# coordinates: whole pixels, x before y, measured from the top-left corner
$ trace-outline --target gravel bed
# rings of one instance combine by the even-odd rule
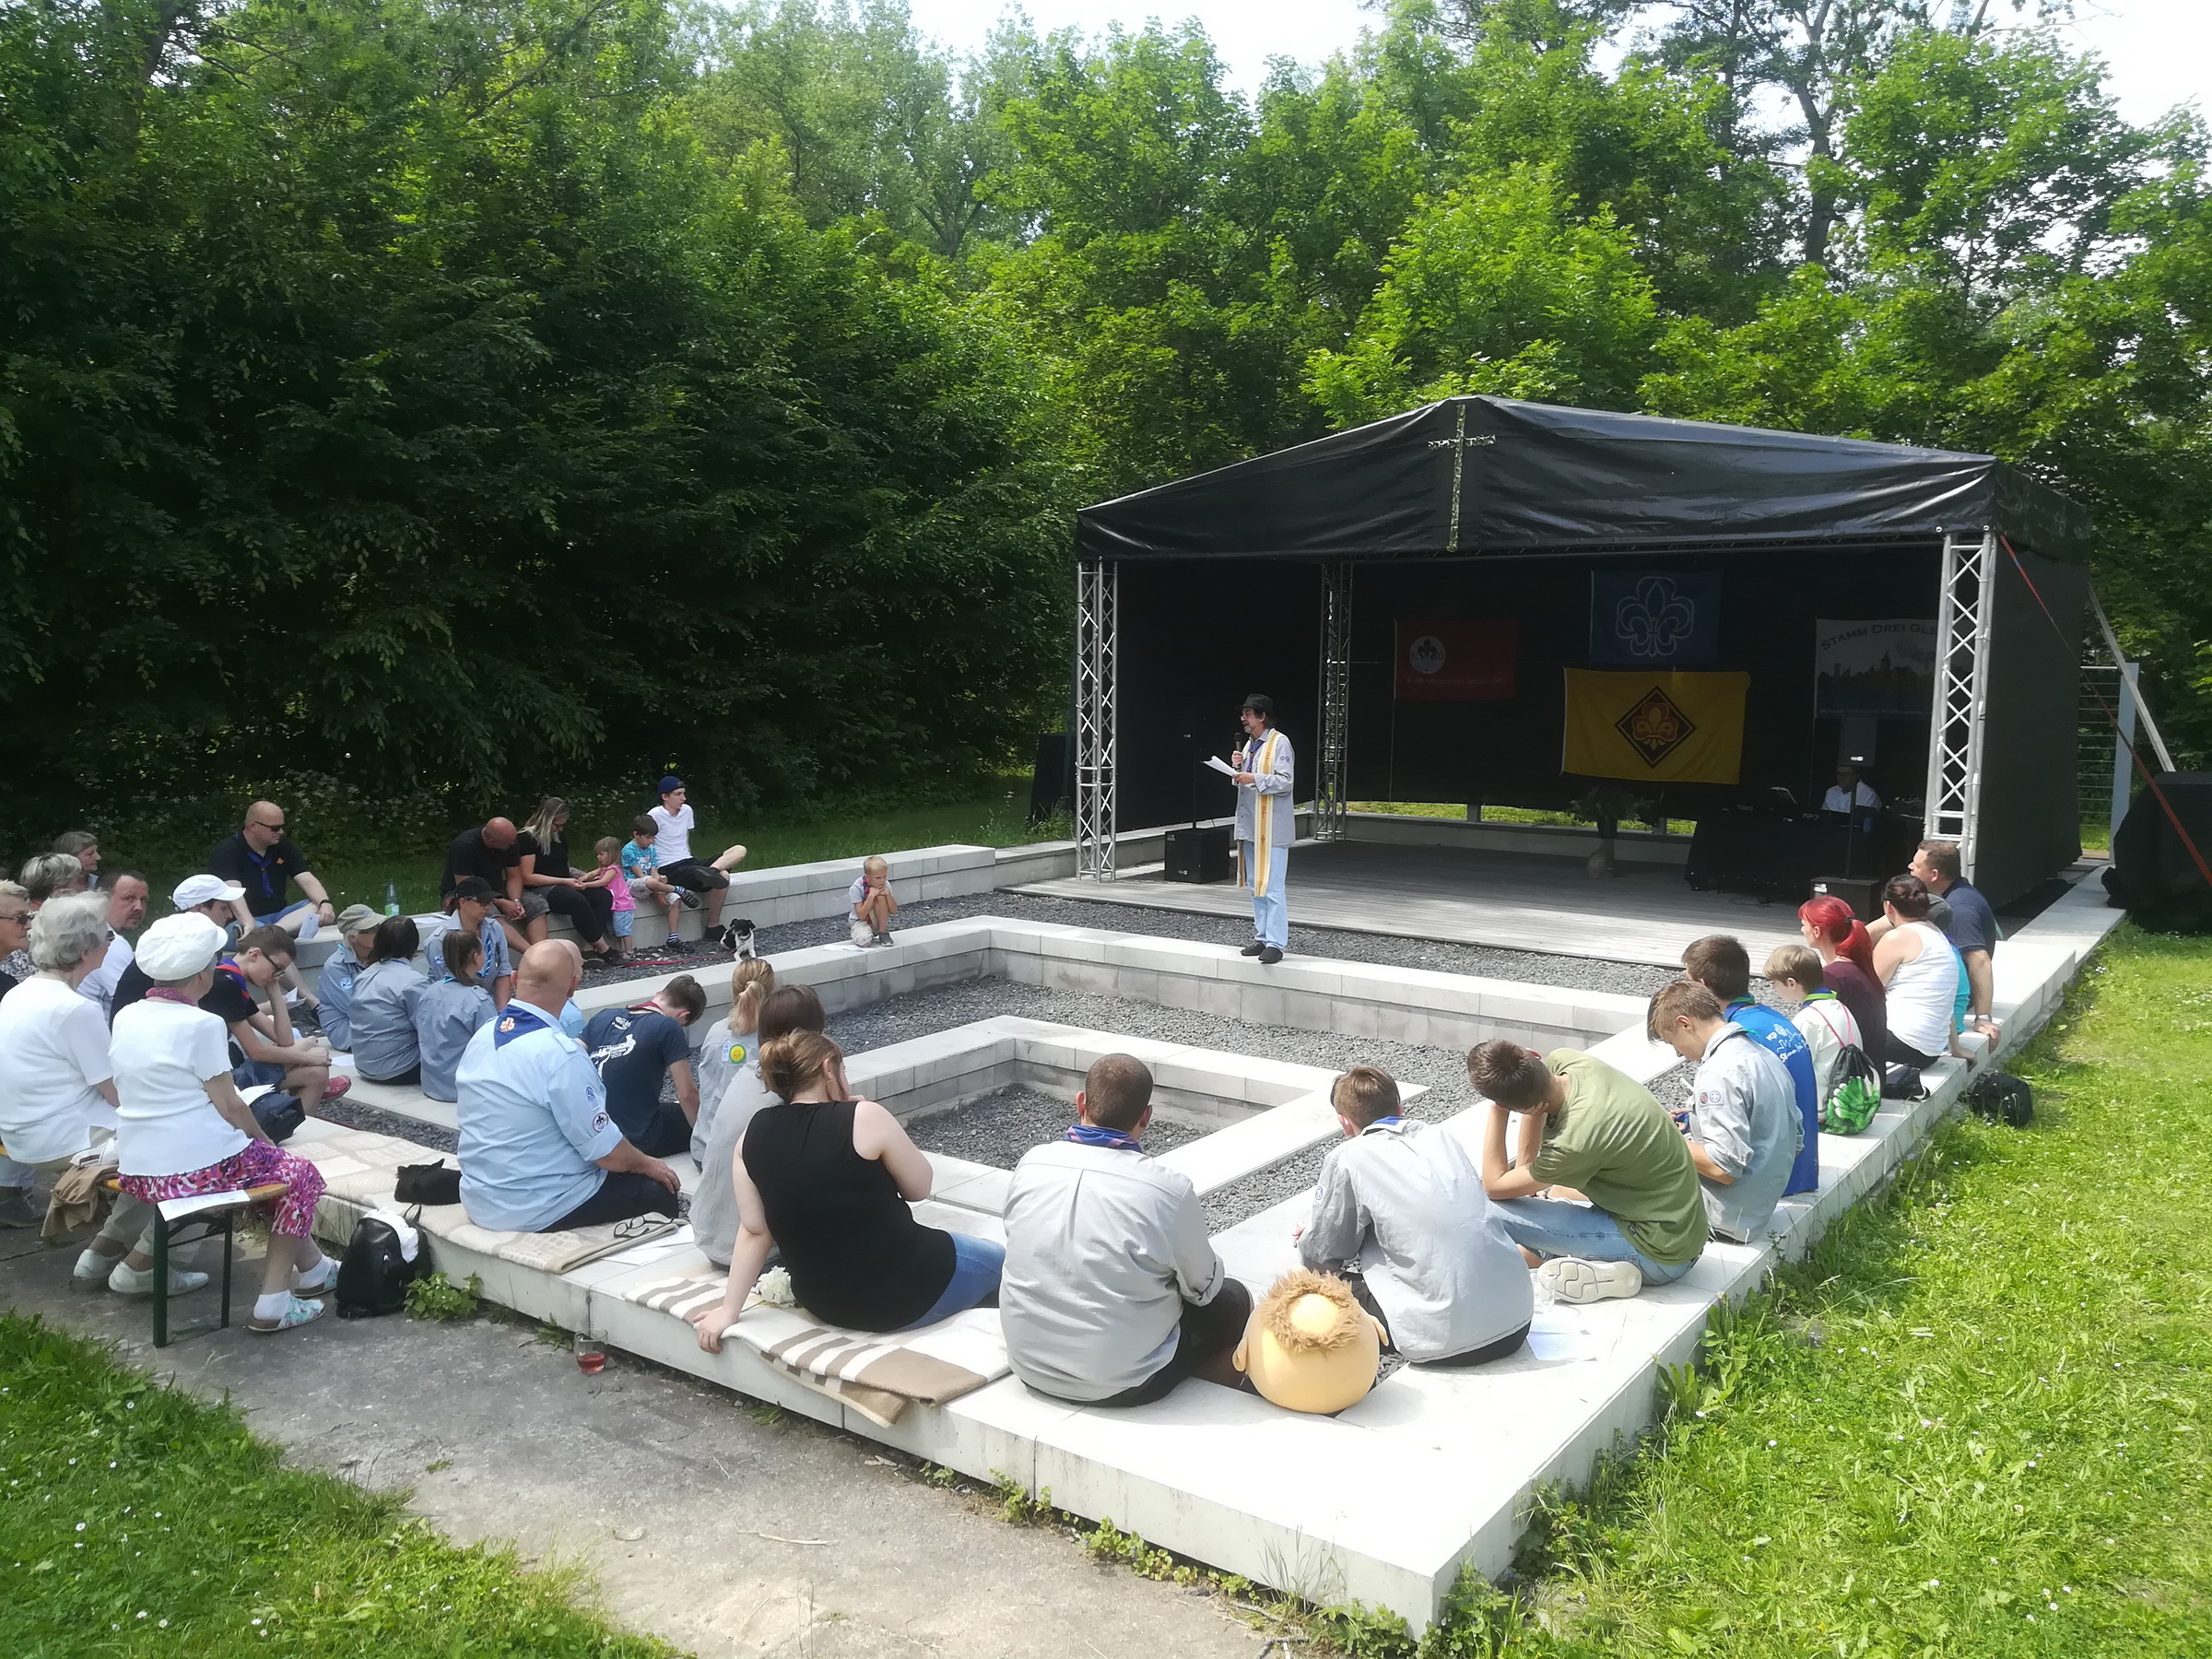
[[[909,1122],[907,1127],[913,1143],[925,1151],[1008,1170],[1031,1147],[1061,1138],[1073,1120],[1070,1103],[1038,1089],[1013,1085],[952,1110]],[[1147,1152],[1156,1154],[1199,1138],[1211,1130],[1157,1118],[1142,1138]]]
[[[1289,935],[1292,954],[1647,996],[1676,975],[1651,966],[1406,937],[1293,925]],[[1240,947],[1251,940],[1250,924],[1243,919],[1098,901],[1064,900],[999,891],[909,905],[900,912],[900,925],[912,927],[984,914]],[[726,950],[683,945],[641,955],[633,965],[614,971],[587,969],[587,983],[597,984],[663,974],[679,969],[702,976],[724,967],[733,959]],[[841,942],[849,935],[845,920],[832,915],[759,929],[757,944],[765,954]]]
[[[346,1127],[414,1142],[434,1151],[451,1156],[456,1151],[457,1137],[454,1131],[344,1097],[319,1103],[312,1115]]]

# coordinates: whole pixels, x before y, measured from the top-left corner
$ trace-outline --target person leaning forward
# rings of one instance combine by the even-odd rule
[[[559,1011],[582,983],[582,959],[565,942],[550,940],[530,947],[521,958],[515,994],[495,1020],[476,1033],[463,1055],[456,1073],[461,1200],[472,1222],[489,1229],[544,1233],[619,1221],[653,1212],[671,1218],[677,1214],[678,1177],[665,1162],[642,1153],[625,1139],[609,1116],[600,1077],[578,1042],[561,1031]]]

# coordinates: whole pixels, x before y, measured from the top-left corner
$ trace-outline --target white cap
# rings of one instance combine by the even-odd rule
[[[242,898],[244,890],[241,885],[209,874],[190,876],[172,891],[172,905],[180,912],[214,900],[234,901]]]
[[[141,936],[135,950],[136,963],[147,978],[158,982],[174,982],[189,980],[216,963],[228,939],[227,931],[205,915],[189,912],[167,916],[153,923]]]

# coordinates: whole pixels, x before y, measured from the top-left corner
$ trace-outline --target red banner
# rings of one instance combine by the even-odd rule
[[[1516,625],[1513,621],[1465,621],[1414,622],[1396,622],[1395,697],[1407,700],[1509,700],[1515,698],[1515,662]]]

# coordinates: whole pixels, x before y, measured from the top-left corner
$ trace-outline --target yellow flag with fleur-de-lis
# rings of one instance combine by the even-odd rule
[[[1568,668],[1566,674],[1566,704],[1562,770],[1568,773],[1635,782],[1733,783],[1739,782],[1748,674],[1740,672],[1599,671]]]

